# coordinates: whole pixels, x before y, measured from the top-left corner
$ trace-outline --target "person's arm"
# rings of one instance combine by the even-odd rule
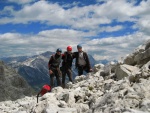
[[[75,57],[75,66],[77,69],[78,65],[78,52],[73,52],[73,60]]]
[[[52,74],[53,72],[51,69],[51,65],[53,58],[51,55],[49,62],[48,63],[49,73]]]
[[[72,55],[73,59],[77,57],[77,52],[73,52]]]
[[[89,71],[93,71],[92,70],[89,58],[87,53],[85,51],[87,65],[89,67]]]
[[[48,63],[48,67],[50,70],[51,64],[53,59],[52,56],[51,56]]]
[[[65,53],[62,53],[64,54],[61,54],[62,56],[63,61],[65,58]]]

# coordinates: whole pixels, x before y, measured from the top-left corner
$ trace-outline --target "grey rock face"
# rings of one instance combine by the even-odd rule
[[[0,66],[0,75],[4,75],[4,67],[2,66]]]
[[[135,58],[134,54],[132,54],[128,55],[124,60],[124,63],[130,65],[135,65],[136,63],[134,60],[134,56]]]
[[[16,100],[16,99],[24,97],[26,95],[32,95],[33,91],[33,90],[21,76],[17,73],[16,72],[15,70],[1,62],[0,65],[0,72],[1,70],[0,77],[0,101],[11,100]]]
[[[150,48],[149,48],[143,52],[136,55],[134,59],[134,61],[138,64],[144,64],[149,61],[150,57]]]
[[[149,61],[150,61],[150,40],[149,40],[144,44],[139,46],[133,53],[129,55],[124,59],[124,63],[130,65],[143,65]]]
[[[139,70],[139,68],[134,66],[126,65],[128,64],[122,64],[124,65],[120,65],[116,68],[116,72],[115,73],[117,77],[119,80],[125,77],[131,76],[135,76],[136,72],[140,71]]]
[[[150,60],[149,62],[144,65],[143,64],[142,71],[142,77],[146,78],[149,77],[150,77]]]
[[[145,45],[145,49],[146,51],[149,47],[150,49],[150,40],[149,40],[143,45]]]

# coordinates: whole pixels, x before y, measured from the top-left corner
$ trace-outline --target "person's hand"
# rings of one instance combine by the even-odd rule
[[[49,74],[53,74],[53,71],[51,70],[49,70]]]
[[[91,69],[88,71],[92,72],[94,70]]]

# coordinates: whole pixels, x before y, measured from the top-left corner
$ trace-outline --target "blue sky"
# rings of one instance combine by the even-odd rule
[[[73,47],[73,51],[76,51],[76,44],[82,44],[85,51],[92,55],[96,60],[118,60],[123,57],[132,52],[140,45],[147,41],[150,37],[150,19],[149,21],[150,15],[150,0],[86,0],[0,0],[0,57],[18,56],[39,54],[43,52],[50,51],[54,51],[58,48],[62,48],[64,52],[69,44]]]

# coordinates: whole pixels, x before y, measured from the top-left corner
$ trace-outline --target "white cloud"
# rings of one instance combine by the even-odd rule
[[[140,33],[136,32],[138,33],[132,34],[134,35],[129,35],[117,37],[113,37],[98,39],[94,39],[86,42],[84,46],[85,46],[87,52],[88,51],[90,53],[94,54],[94,58],[96,59],[103,60],[106,58],[109,60],[120,59],[121,57],[125,57],[126,55],[127,54],[132,53],[137,47],[145,42],[149,39],[150,39],[150,37],[145,35],[146,34]]]
[[[1,34],[0,37],[0,43],[1,41],[0,49],[0,53],[4,53],[0,57],[5,56],[13,56],[28,55],[32,55],[43,52],[48,51],[54,51],[58,48],[62,48],[64,52],[65,51],[67,46],[70,45],[73,47],[73,51],[76,51],[76,45],[82,43],[84,50],[88,52],[90,54],[97,60],[106,60],[104,59],[110,60],[119,59],[126,56],[126,54],[132,53],[139,45],[144,43],[146,40],[150,39],[150,37],[142,33],[138,33],[138,32],[132,35],[129,35],[117,37],[111,37],[99,39],[93,39],[83,38],[84,36],[86,37],[87,36],[86,32],[77,31],[73,30],[61,29],[56,29],[54,30],[48,30],[39,32],[37,35],[24,35],[16,33],[9,33]],[[87,34],[92,36],[94,34],[90,33],[92,34]]]
[[[38,52],[43,52],[48,50],[53,51],[58,47],[65,49],[67,45],[72,45],[75,51],[76,49],[76,44],[80,43],[84,43],[83,45],[86,51],[94,55],[95,59],[106,59],[104,58],[113,59],[117,59],[121,57],[130,52],[149,38],[147,35],[150,35],[150,20],[149,22],[150,14],[149,16],[150,8],[150,0],[143,1],[137,6],[135,6],[135,0],[128,2],[125,0],[118,0],[117,2],[113,0],[106,0],[105,3],[86,6],[80,7],[77,6],[78,3],[74,3],[73,7],[67,6],[61,6],[56,3],[50,3],[46,1],[38,1],[32,4],[28,4],[35,0],[15,0],[19,4],[24,4],[20,10],[16,10],[13,6],[5,6],[0,12],[0,14],[7,15],[0,18],[0,24],[5,24],[9,23],[16,24],[20,23],[27,24],[31,22],[41,22],[41,24],[47,24],[47,26],[55,25],[68,27],[68,29],[58,29],[42,31],[37,34],[33,35],[24,35],[17,33],[6,33],[0,35],[0,39],[1,45],[0,44],[1,52],[4,56],[13,54],[17,55],[21,55],[34,54]],[[95,39],[91,40],[83,37],[97,36],[98,33],[103,32],[112,32],[121,30],[124,28],[122,25],[110,26],[114,19],[117,22],[124,22],[129,21],[135,23],[134,28],[138,28],[140,31],[134,34],[124,36],[116,37],[111,37],[100,39]],[[108,24],[105,27],[101,27],[101,24]],[[83,30],[89,30],[89,32],[83,32]],[[9,2],[14,2],[13,0],[9,0]],[[100,2],[104,0],[96,0]],[[68,9],[64,9],[64,7],[68,7]],[[4,51],[9,51],[8,53]]]
[[[137,28],[141,29],[139,30],[145,33],[145,34],[150,35],[150,29],[149,31],[150,27],[150,20],[148,19],[141,19],[138,21]]]
[[[106,60],[110,58],[110,56],[107,56],[95,54],[93,55],[94,59],[98,61],[99,60]]]
[[[24,35],[17,33],[9,33],[1,34],[0,37],[0,43],[1,41],[0,48],[0,53],[4,53],[3,54],[4,57],[9,56],[30,55],[34,55],[34,54],[43,52],[48,51],[55,51],[57,47],[58,48],[62,48],[64,52],[65,51],[67,46],[70,45],[73,47],[74,51],[76,51],[76,45],[82,42],[85,42],[89,40],[89,39],[82,38],[88,35],[92,35],[92,33],[90,34],[89,32],[89,34],[79,31],[63,29],[53,29],[55,30],[51,30],[43,31],[40,32],[36,35]],[[9,49],[9,52],[4,52],[7,51],[8,51]],[[0,57],[2,57],[2,54],[1,55]]]
[[[104,4],[100,5],[91,5],[82,7],[78,7],[76,6],[72,8],[66,10],[61,6],[56,3],[55,4],[49,3],[45,1],[41,1],[35,2],[36,3],[30,5],[28,4],[24,6],[21,10],[17,11],[13,11],[12,15],[15,17],[11,18],[4,18],[0,19],[0,23],[2,24],[3,23],[27,23],[33,21],[47,22],[50,25],[68,25],[74,28],[83,29],[98,29],[100,24],[107,24],[111,23],[112,19],[117,19],[120,21],[124,21],[129,20],[127,21],[132,21],[135,19],[130,17],[130,16],[134,16],[135,12],[133,9],[134,9],[132,5],[128,3],[123,0],[116,2],[110,0]],[[3,20],[5,19],[6,21]]]
[[[120,0],[116,2],[113,1],[115,0],[108,0],[103,4],[98,4],[80,7],[77,6],[71,7],[67,10],[63,8],[63,7],[56,3],[51,3],[41,0],[43,1],[38,1],[33,4],[27,4],[23,6],[21,10],[14,10],[14,9],[7,6],[1,11],[1,13],[5,13],[7,14],[9,10],[10,17],[4,17],[0,19],[0,24],[11,23],[15,24],[20,23],[26,24],[30,22],[37,21],[50,25],[68,26],[72,28],[86,30],[94,30],[99,31],[100,27],[98,27],[102,24],[110,24],[114,19],[118,21],[122,22],[126,21],[137,22],[137,24],[142,30],[142,25],[144,25],[140,23],[143,19],[145,22],[145,17],[147,22],[149,20],[149,16],[150,8],[149,9],[150,2],[148,1],[142,1],[139,6],[134,6],[135,2],[128,2],[125,0]],[[120,30],[119,26],[113,28],[103,28],[104,31],[108,31],[109,32],[113,31],[113,29]],[[32,0],[24,0],[20,2],[28,3],[34,1]],[[19,3],[19,0],[15,1]],[[75,1],[74,4],[78,4]]]
[[[135,26],[134,27],[134,28],[138,28],[139,30],[147,35],[150,35],[150,30],[149,32],[150,26],[150,19],[149,21],[150,16],[149,11],[150,13],[150,6],[149,8],[150,4],[150,0],[146,0],[148,1],[141,1],[140,5],[135,8],[135,10],[137,10],[137,12],[135,14],[135,16],[139,18],[136,22]]]
[[[111,32],[118,31],[124,28],[122,27],[124,26],[118,25],[114,26],[113,27],[111,26],[101,27],[99,31],[102,32]]]

